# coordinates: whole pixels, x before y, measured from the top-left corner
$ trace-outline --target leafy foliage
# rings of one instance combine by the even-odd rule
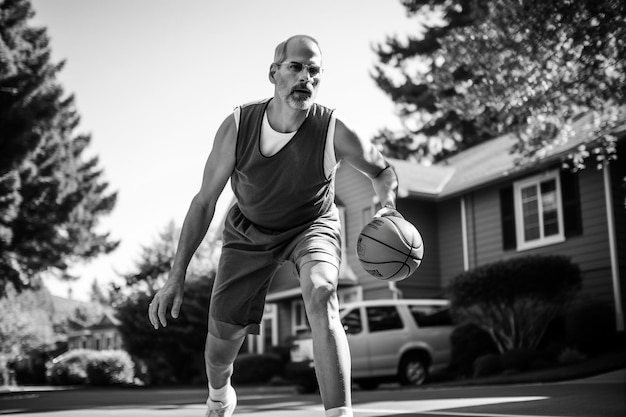
[[[18,290],[33,284],[31,279],[44,271],[57,272],[60,276],[68,278],[66,271],[70,263],[112,251],[118,245],[108,234],[96,231],[99,219],[113,210],[117,194],[107,192],[108,185],[102,178],[102,173],[97,157],[88,158],[83,155],[91,140],[90,135],[78,135],[74,133],[80,121],[75,105],[73,96],[66,96],[55,77],[64,65],[51,63],[49,41],[44,28],[32,28],[27,22],[34,14],[28,0],[5,0],[0,3],[0,249],[0,296],[6,283],[11,281]]]
[[[541,341],[547,327],[558,315],[562,314],[568,303],[580,288],[582,280],[580,269],[567,258],[559,255],[533,255],[492,263],[461,274],[452,280],[448,289],[451,305],[451,312],[459,323],[471,322],[489,333],[501,353],[515,349],[534,349]]]
[[[176,253],[177,246],[181,230],[174,222],[169,222],[156,238],[149,246],[144,246],[133,271],[124,275],[128,287],[134,291],[139,291],[154,295],[166,280]],[[192,258],[187,271],[188,279],[197,279],[208,275],[216,268],[217,260],[221,246],[219,241],[214,238],[211,231],[202,242]],[[115,291],[119,292],[123,289],[119,288]]]
[[[173,383],[192,383],[204,379],[203,354],[208,322],[208,311],[214,278],[219,245],[210,234],[200,245],[188,267],[182,308],[179,316],[175,321],[168,317],[168,326],[155,331],[150,324],[147,316],[148,306],[153,296],[167,278],[178,244],[180,229],[171,221],[150,246],[144,247],[134,272],[125,275],[127,284],[126,288],[114,288],[111,297],[117,309],[117,315],[121,322],[120,330],[123,336],[126,349],[141,363],[147,368],[147,382],[158,384]],[[124,294],[130,291],[130,295]]]
[[[467,377],[472,375],[474,363],[476,359],[482,356],[496,354],[498,350],[494,342],[488,333],[473,323],[465,323],[455,327],[450,337],[451,347],[451,357],[450,366],[454,372]]]
[[[278,355],[269,353],[263,354],[245,353],[238,356],[234,363],[233,384],[240,384],[267,383],[274,377],[283,375],[284,365],[282,359]]]
[[[196,382],[204,378],[203,354],[206,336],[208,317],[208,309],[214,277],[212,273],[204,278],[188,280],[185,288],[183,305],[179,317],[174,320],[168,317],[168,326],[155,331],[150,324],[147,315],[148,305],[153,297],[147,293],[136,292],[117,307],[117,315],[121,322],[120,328],[127,351],[148,368],[149,382],[156,384],[179,383],[189,383]]]
[[[66,353],[49,364],[46,373],[48,382],[54,385],[97,385],[95,386],[129,384],[133,382],[134,376],[134,364],[126,351],[99,351],[83,349],[77,349]]]
[[[33,291],[29,290],[19,293],[9,284],[7,288],[5,297],[0,298],[0,356],[12,360],[33,350],[54,341],[53,325],[51,318],[52,307],[49,293],[44,290]]]
[[[619,0],[555,0],[547,2],[540,0],[401,0],[410,15],[420,19],[423,31],[405,42],[393,37],[375,48],[380,63],[374,67],[373,79],[395,101],[405,128],[403,132],[381,131],[375,140],[387,155],[403,159],[432,162],[499,135],[515,132],[519,139],[513,150],[518,154],[520,163],[532,160],[549,147],[566,140],[572,132],[571,123],[583,114],[591,113],[590,137],[599,137],[592,151],[585,149],[570,155],[570,166],[576,169],[584,168],[586,157],[593,156],[600,165],[615,158],[615,138],[612,133],[624,119],[619,110],[625,105],[626,81],[626,3]]]

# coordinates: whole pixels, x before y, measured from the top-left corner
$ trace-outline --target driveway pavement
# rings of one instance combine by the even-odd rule
[[[354,417],[460,417],[623,417],[626,413],[626,403],[624,396],[626,385],[626,369],[592,377],[552,383],[511,384],[494,386],[432,387],[403,389],[398,386],[370,391],[355,390],[354,395]],[[0,415],[15,415],[21,417],[202,417],[205,411],[204,400],[206,394],[203,388],[183,389],[91,389],[58,391],[35,391],[0,395]],[[324,415],[318,395],[298,395],[287,387],[239,388],[239,404],[235,417],[320,417]]]

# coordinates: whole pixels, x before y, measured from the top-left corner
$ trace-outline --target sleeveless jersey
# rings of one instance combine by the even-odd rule
[[[283,231],[309,223],[326,213],[334,204],[334,171],[328,178],[324,171],[324,156],[328,126],[331,118],[332,110],[315,103],[309,110],[308,116],[290,141],[273,156],[265,156],[260,151],[260,138],[262,122],[269,100],[241,106],[240,122],[237,137],[235,170],[231,176],[231,185],[241,212],[248,220],[257,226],[272,231]]]

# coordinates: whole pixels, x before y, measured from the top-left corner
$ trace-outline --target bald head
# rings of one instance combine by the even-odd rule
[[[314,45],[318,49],[321,57],[321,49],[316,39],[311,36],[307,35],[294,35],[285,40],[278,44],[275,50],[274,63],[279,63],[285,61],[289,47],[294,45],[298,43],[308,44],[308,46]]]

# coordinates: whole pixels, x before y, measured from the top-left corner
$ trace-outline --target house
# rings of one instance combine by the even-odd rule
[[[576,173],[562,169],[563,156],[582,145],[589,146],[593,140],[584,120],[574,126],[574,135],[565,142],[556,145],[531,164],[516,167],[515,158],[509,151],[517,139],[510,134],[478,145],[433,166],[422,166],[399,160],[390,160],[399,177],[400,186],[397,204],[399,211],[419,229],[425,243],[425,254],[420,268],[408,279],[395,283],[382,282],[370,276],[360,267],[355,246],[359,232],[379,207],[369,180],[346,164],[340,167],[336,179],[336,201],[342,216],[344,251],[338,293],[340,302],[385,298],[434,298],[443,296],[445,287],[457,274],[494,261],[532,254],[561,254],[569,257],[582,269],[583,285],[577,301],[591,300],[601,301],[613,307],[617,330],[623,331],[626,266],[626,216],[624,179],[626,175],[626,163],[615,162],[601,170],[590,167]],[[264,352],[271,346],[286,344],[290,338],[308,330],[305,312],[293,266],[286,264],[275,276],[270,287],[260,336],[248,337],[247,351]],[[626,124],[619,132],[618,153],[625,155]]]
[[[106,350],[118,350],[123,349],[123,341],[122,336],[119,330],[120,321],[116,318],[112,312],[105,310],[102,315],[101,320],[97,323],[89,326],[78,328],[68,334],[68,350],[81,349]]]

